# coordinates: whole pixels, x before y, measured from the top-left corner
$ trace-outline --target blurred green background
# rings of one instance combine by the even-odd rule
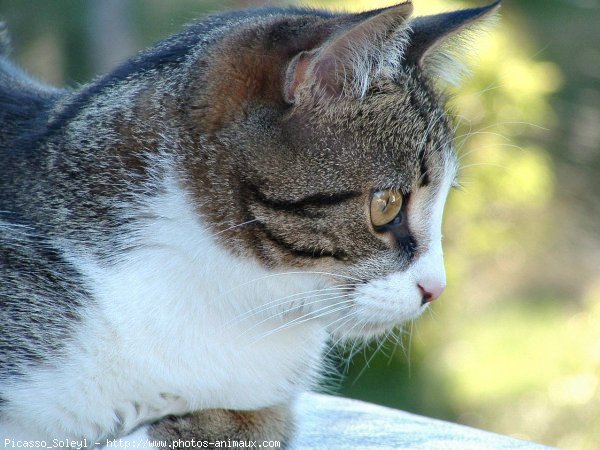
[[[349,363],[340,358],[339,366],[348,372],[343,381],[331,380],[341,394],[568,449],[596,449],[600,447],[600,7],[598,0],[504,0],[500,25],[474,39],[472,57],[473,77],[465,81],[450,103],[457,128],[456,146],[460,156],[462,191],[451,193],[444,225],[446,264],[449,280],[448,291],[423,318],[405,327],[403,342],[360,348]],[[0,0],[0,16],[8,22],[13,39],[14,57],[29,72],[52,84],[76,86],[107,70],[145,46],[178,30],[181,25],[211,11],[265,4],[259,1],[63,0]],[[475,5],[461,1],[415,0],[416,15]],[[308,1],[303,4],[358,10],[387,6],[384,1]]]

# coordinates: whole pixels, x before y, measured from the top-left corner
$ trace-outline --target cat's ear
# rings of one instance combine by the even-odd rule
[[[393,65],[395,60],[400,61],[405,37],[406,23],[413,9],[411,2],[407,2],[398,5],[375,11],[342,17],[337,26],[341,29],[317,48],[297,54],[288,65],[284,85],[284,99],[289,103],[294,103],[298,90],[302,87],[307,87],[319,96],[331,98],[339,97],[347,92],[359,96],[363,96],[368,87],[370,78],[387,66]]]
[[[407,64],[413,64],[419,66],[422,70],[439,77],[454,85],[465,70],[464,65],[460,62],[462,49],[461,41],[473,28],[477,28],[493,19],[500,6],[500,0],[489,5],[484,7],[461,10],[430,16],[417,17],[409,21],[410,28],[408,45],[405,52],[404,59]]]

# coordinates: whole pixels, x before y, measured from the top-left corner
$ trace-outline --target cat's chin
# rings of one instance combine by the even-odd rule
[[[417,318],[428,308],[427,304],[421,307],[410,317],[405,318],[401,320],[379,321],[366,321],[350,323],[342,327],[338,327],[330,331],[332,338],[336,340],[371,340],[389,333],[395,328],[401,328],[406,323]]]

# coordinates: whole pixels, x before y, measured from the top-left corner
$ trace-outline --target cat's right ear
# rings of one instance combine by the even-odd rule
[[[411,2],[407,2],[398,5],[364,13],[343,16],[332,20],[331,26],[332,34],[318,47],[300,52],[290,62],[286,70],[283,91],[284,100],[291,104],[296,102],[298,91],[302,88],[308,88],[317,95],[331,98],[340,96],[346,92],[360,96],[364,95],[374,71],[381,69],[382,64],[388,55],[384,51],[399,34],[395,31],[407,29],[405,24],[413,9]],[[391,52],[401,57],[401,49],[393,48]]]
[[[284,85],[284,99],[286,102],[291,104],[295,102],[296,91],[300,86],[306,82],[309,66],[314,58],[316,51],[303,51],[294,57],[288,66],[286,73]]]

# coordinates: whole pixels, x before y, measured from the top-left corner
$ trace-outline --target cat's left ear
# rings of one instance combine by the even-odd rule
[[[385,69],[400,64],[405,37],[406,23],[413,9],[412,4],[409,1],[393,6],[363,13],[344,15],[334,19],[330,23],[332,35],[318,47],[300,52],[292,59],[287,68],[284,86],[284,99],[289,103],[295,103],[296,93],[302,86],[312,88],[313,94],[320,98],[338,98],[346,94],[362,97],[367,90],[370,80]]]
[[[435,75],[455,85],[465,66],[460,62],[462,49],[460,41],[471,29],[479,27],[483,23],[493,20],[500,6],[500,0],[498,0],[488,6],[449,12],[436,15],[418,17],[409,21],[410,28],[408,45],[404,57],[405,64],[412,64],[431,74]]]

